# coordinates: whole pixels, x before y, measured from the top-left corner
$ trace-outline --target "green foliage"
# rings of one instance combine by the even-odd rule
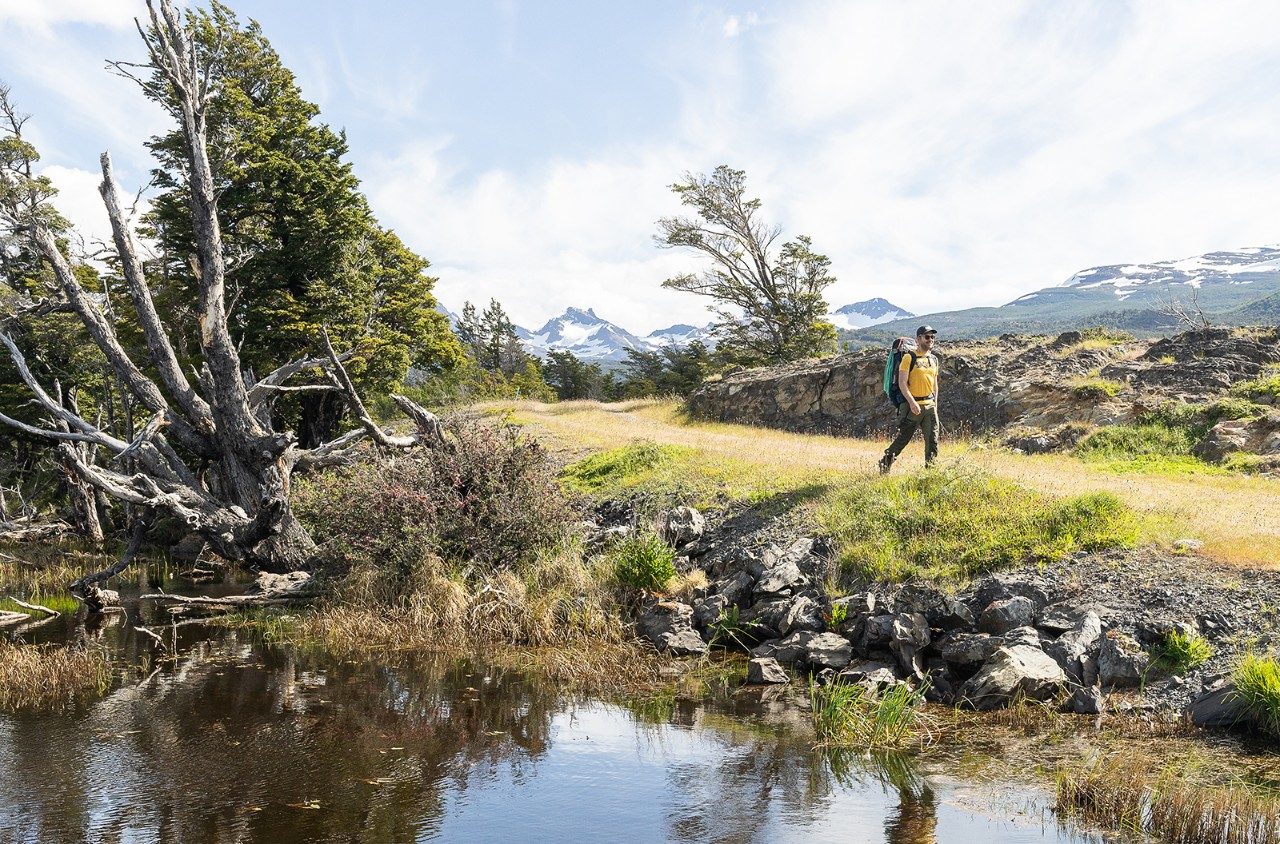
[[[709,638],[708,643],[709,647],[728,647],[732,645],[742,650],[747,650],[757,640],[757,631],[760,625],[756,622],[745,621],[741,619],[741,611],[738,606],[732,605],[722,611],[715,621],[708,626]]]
[[[661,590],[676,573],[674,565],[674,550],[655,534],[650,532],[625,538],[609,551],[615,579],[620,583],[633,588],[652,592]]]
[[[69,593],[61,592],[43,593],[37,590],[25,598],[28,603],[41,605],[63,614],[75,614],[81,606],[80,601]],[[25,608],[8,598],[0,598],[0,612],[18,612],[41,617],[46,617],[42,613]]]
[[[759,219],[761,200],[745,197],[745,172],[720,164],[711,175],[685,173],[684,182],[670,186],[685,206],[693,210],[697,218],[673,217],[660,219],[656,239],[660,247],[690,249],[711,259],[713,267],[698,273],[687,273],[664,281],[662,286],[710,297],[716,318],[712,330],[716,340],[716,357],[726,365],[754,365],[801,359],[832,353],[836,348],[836,331],[825,319],[827,307],[822,293],[832,282],[829,257],[813,251],[811,238],[801,235],[773,250],[779,232]]]
[[[1275,658],[1251,654],[1245,656],[1233,674],[1235,689],[1231,696],[1231,703],[1245,720],[1257,725],[1259,729],[1274,737],[1280,737],[1280,663]]]
[[[467,564],[480,573],[503,569],[519,569],[561,538],[573,514],[557,483],[553,467],[543,447],[511,426],[494,427],[453,419],[446,423],[448,445],[408,456],[362,461],[352,466],[298,479],[294,486],[293,510],[343,568],[365,563],[406,577],[426,560],[440,559],[451,565]]]
[[[545,379],[560,400],[611,400],[616,398],[616,389],[612,373],[605,373],[598,364],[584,362],[566,350],[549,352],[543,370]]]
[[[326,324],[338,347],[355,351],[347,367],[360,389],[374,395],[387,392],[413,367],[434,372],[456,365],[462,352],[432,294],[435,281],[424,273],[428,263],[375,221],[348,161],[346,136],[317,121],[319,109],[303,98],[295,80],[256,23],[242,25],[228,8],[216,3],[208,10],[192,9],[186,18],[202,55],[219,49],[208,114],[210,147],[223,241],[235,267],[228,275],[229,321],[245,366],[262,375],[291,359],[316,356],[318,331]],[[179,329],[178,348],[192,347],[198,330],[193,313],[195,282],[188,257],[194,252],[181,130],[175,130],[148,143],[159,164],[154,175],[160,191],[146,220],[163,256],[154,294],[174,329]],[[308,445],[332,435],[343,410],[342,398],[334,393],[310,393],[278,403],[277,411]],[[145,90],[171,112],[176,108],[158,74]]]
[[[1280,404],[1280,370],[1274,370],[1257,379],[1238,383],[1232,387],[1231,392],[1235,396],[1272,405]]]
[[[831,611],[825,618],[826,623],[829,630],[837,630],[847,619],[849,607],[847,603],[837,603],[832,605]]]
[[[869,580],[902,580],[914,578],[959,582],[989,571],[1009,567],[1027,560],[1047,561],[1078,550],[1094,550],[1133,546],[1139,537],[1139,519],[1110,493],[1096,493],[1055,500],[1010,482],[982,473],[950,469],[858,482],[832,495],[818,511],[819,523],[836,543],[843,575]]]
[[[1075,453],[1087,459],[1106,459],[1129,458],[1146,455],[1168,456],[1179,455],[1190,455],[1197,438],[1191,429],[1183,427],[1174,427],[1158,422],[1142,422],[1135,424],[1113,425],[1102,428],[1087,437],[1076,446]]]
[[[1248,421],[1264,417],[1268,412],[1268,408],[1248,400],[1232,396],[1216,400],[1207,405],[1205,412],[1207,416],[1215,422],[1225,420],[1243,420]]]
[[[668,346],[656,352],[630,348],[622,365],[622,381],[618,390],[620,398],[633,398],[674,395],[683,397],[694,391],[711,372],[714,366],[713,357],[701,341],[693,341],[684,347]]]
[[[862,685],[838,683],[821,686],[814,683],[809,687],[814,727],[820,743],[827,746],[867,749],[894,749],[921,742],[923,733],[928,734],[920,708],[923,701],[923,691],[911,689],[904,684],[896,685],[878,696]]]
[[[619,485],[628,478],[672,460],[689,450],[677,446],[661,445],[650,442],[642,442],[609,450],[595,454],[569,466],[563,471],[561,476],[566,486],[576,491],[588,493]]]
[[[1116,396],[1126,387],[1122,383],[1099,377],[1089,377],[1074,381],[1071,385],[1072,392],[1077,398],[1097,400],[1105,400]]]
[[[1082,340],[1099,342],[1111,345],[1117,345],[1133,341],[1135,337],[1132,333],[1103,326],[1092,326],[1080,332]]]
[[[1207,640],[1195,633],[1188,633],[1178,630],[1172,630],[1151,652],[1154,663],[1170,671],[1184,671],[1202,664],[1212,657],[1213,649]]]

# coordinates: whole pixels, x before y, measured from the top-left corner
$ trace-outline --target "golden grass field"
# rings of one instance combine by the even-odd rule
[[[1184,536],[1204,540],[1204,555],[1231,564],[1266,567],[1280,566],[1280,482],[1270,477],[1227,474],[1173,476],[1109,471],[1067,455],[1026,456],[968,441],[947,441],[944,437],[940,459],[975,467],[1050,495],[1071,495],[1099,490],[1114,493],[1136,510],[1166,522],[1169,541]],[[677,401],[638,400],[609,404],[581,401],[546,404],[531,401],[485,405],[487,413],[510,414],[511,420],[537,429],[563,449],[584,451],[612,448],[640,441],[687,446],[713,458],[719,457],[757,466],[780,477],[802,477],[806,475],[872,475],[885,441],[801,434],[740,425],[686,421],[680,414]],[[894,472],[913,471],[923,459],[919,437],[901,456]]]

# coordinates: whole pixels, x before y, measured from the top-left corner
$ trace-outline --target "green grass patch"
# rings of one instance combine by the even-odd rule
[[[31,595],[23,598],[28,604],[37,604],[63,614],[74,614],[79,610],[80,602],[74,596],[64,592],[52,592],[48,593],[34,592]],[[17,612],[40,617],[44,617],[43,613],[25,608],[8,598],[0,598],[0,612]]]
[[[642,492],[660,505],[687,504],[699,507],[709,507],[727,501],[739,501],[756,504],[772,501],[782,494],[796,495],[807,500],[822,494],[830,486],[820,482],[815,472],[779,470],[687,447],[642,442],[598,453],[567,467],[561,474],[561,483],[569,490],[604,498]]]
[[[1232,395],[1252,401],[1262,401],[1268,404],[1280,404],[1280,369],[1273,368],[1260,378],[1235,384],[1231,389]]]
[[[1245,719],[1257,725],[1259,729],[1275,737],[1280,737],[1280,663],[1275,658],[1250,654],[1245,656],[1233,674],[1235,689],[1232,702]]]
[[[674,563],[674,550],[653,533],[645,533],[626,538],[615,546],[610,552],[615,579],[626,586],[649,591],[660,591],[676,574]]]
[[[1213,649],[1207,640],[1197,634],[1173,630],[1151,652],[1154,663],[1160,667],[1173,672],[1184,671],[1202,664],[1212,657]]]
[[[1197,439],[1189,428],[1175,427],[1158,422],[1141,422],[1139,423],[1107,426],[1089,435],[1075,449],[1076,455],[1089,460],[1126,459],[1141,456],[1189,456]]]
[[[862,685],[837,683],[822,686],[812,683],[810,689],[813,724],[820,744],[831,747],[855,747],[861,749],[895,749],[926,742],[930,736],[926,719],[920,708],[923,701],[923,692],[904,685],[897,685],[878,696]]]
[[[1096,376],[1072,379],[1069,383],[1072,393],[1077,398],[1090,400],[1106,400],[1114,397],[1124,390],[1126,385],[1116,381]]]
[[[1006,568],[1028,560],[1048,561],[1081,549],[1091,551],[1135,545],[1143,527],[1138,517],[1116,497],[1107,493],[1093,493],[1057,500],[982,472],[949,469],[857,483],[830,496],[818,512],[819,523],[837,544],[842,576],[856,580],[903,580],[917,578],[960,583],[985,572]]]

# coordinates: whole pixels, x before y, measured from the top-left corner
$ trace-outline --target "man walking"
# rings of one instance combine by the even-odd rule
[[[897,374],[898,387],[905,401],[898,406],[898,433],[878,463],[881,474],[888,473],[894,461],[911,440],[918,427],[923,431],[926,467],[931,466],[937,456],[939,427],[937,406],[939,379],[939,366],[937,358],[932,352],[937,332],[929,325],[918,327],[916,335],[916,351],[902,354]]]

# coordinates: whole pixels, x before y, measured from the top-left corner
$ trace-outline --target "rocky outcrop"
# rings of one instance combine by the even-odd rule
[[[1076,331],[1053,338],[1006,335],[994,340],[943,345],[940,351],[944,425],[951,431],[1006,431],[1006,445],[1030,454],[1071,447],[1095,426],[1128,422],[1168,401],[1205,402],[1225,394],[1235,383],[1259,377],[1280,361],[1280,347],[1273,329],[1207,329],[1163,339],[1098,344]],[[699,418],[801,431],[866,437],[884,435],[893,424],[894,412],[881,390],[885,350],[871,349],[834,357],[733,372],[707,382],[686,401],[689,412]],[[1265,420],[1221,423],[1203,446],[1203,455],[1213,460],[1235,451],[1280,456],[1280,412]]]

